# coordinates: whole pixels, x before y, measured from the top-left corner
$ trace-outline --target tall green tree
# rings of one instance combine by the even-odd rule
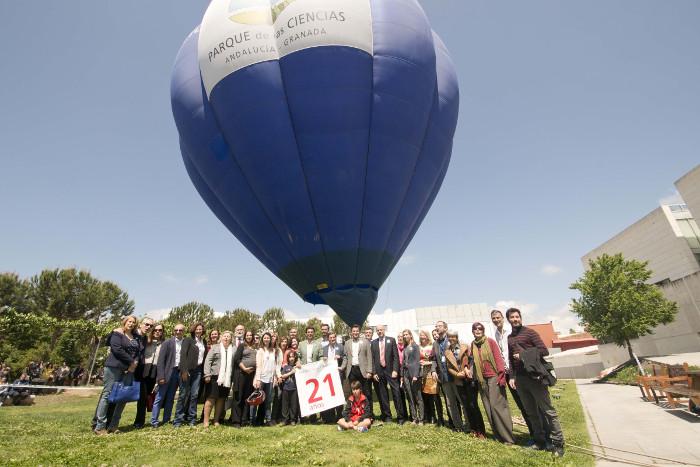
[[[17,274],[8,272],[4,273],[0,273],[0,310],[3,307],[9,307],[20,313],[25,313],[31,311],[30,285],[28,281],[20,278]]]
[[[246,330],[252,330],[255,332],[259,330],[261,326],[261,316],[243,308],[237,308],[225,312],[224,316],[217,319],[218,323],[218,328],[222,331],[227,330],[234,331],[235,327],[240,324],[244,326]]]
[[[63,269],[45,270],[30,279],[30,296],[34,312],[47,314],[52,317],[59,319],[85,319],[99,322],[109,318],[123,316],[133,313],[134,307],[134,301],[130,300],[127,293],[123,291],[114,283],[101,281],[95,278],[88,271],[71,269]]]
[[[572,300],[572,310],[580,319],[582,324],[590,334],[604,342],[611,342],[627,348],[631,359],[636,360],[630,340],[652,333],[655,326],[670,323],[674,320],[678,309],[677,304],[666,299],[658,287],[647,283],[652,273],[647,267],[649,263],[635,260],[626,260],[622,254],[609,255],[604,254],[589,262],[589,268],[579,280],[570,285],[570,289],[580,292],[580,298]]]
[[[280,336],[284,330],[286,322],[283,309],[278,307],[273,307],[266,310],[261,317],[260,322],[261,330],[268,331],[272,331],[277,332]]]
[[[179,322],[184,324],[188,328],[195,323],[202,323],[206,326],[210,324],[214,319],[215,313],[213,308],[206,304],[193,301],[172,309],[164,321],[166,324],[174,325]]]

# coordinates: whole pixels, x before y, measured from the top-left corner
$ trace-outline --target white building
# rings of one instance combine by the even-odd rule
[[[611,254],[622,253],[625,258],[647,261],[652,274],[649,282],[659,285],[667,298],[678,303],[679,311],[675,321],[668,325],[658,326],[651,335],[632,341],[633,348],[639,356],[665,355],[673,353],[700,351],[700,229],[693,217],[693,208],[696,215],[700,215],[700,165],[676,181],[676,186],[683,200],[683,204],[661,206],[583,257],[584,268],[588,268],[588,262],[604,253]],[[599,345],[604,366],[609,367],[627,360],[627,351],[612,344]]]
[[[387,335],[395,337],[405,329],[412,330],[417,341],[417,332],[421,330],[431,332],[438,320],[446,321],[450,330],[457,330],[461,343],[470,343],[473,339],[471,327],[474,322],[481,322],[485,327],[487,336],[493,337],[495,330],[491,322],[490,316],[491,308],[484,303],[477,304],[465,304],[427,307],[396,311],[388,310],[383,313],[371,313],[368,319],[369,325],[374,328],[378,325],[387,325]]]

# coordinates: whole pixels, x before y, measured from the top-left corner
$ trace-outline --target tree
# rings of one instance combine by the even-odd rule
[[[278,307],[270,308],[264,312],[260,321],[261,330],[266,331],[272,331],[277,332],[280,336],[283,331],[285,327],[286,322],[283,309]]]
[[[235,327],[240,324],[244,326],[246,330],[250,330],[257,331],[260,327],[260,316],[246,309],[241,308],[237,308],[233,310],[226,311],[223,316],[216,318],[212,323],[213,326],[221,331],[227,330],[234,331]]]
[[[612,342],[619,346],[626,346],[631,359],[636,360],[630,341],[653,332],[653,328],[661,324],[667,324],[673,321],[678,309],[677,304],[666,299],[656,285],[646,283],[653,274],[647,268],[648,263],[635,260],[625,260],[622,254],[610,255],[604,254],[594,260],[589,260],[589,268],[579,280],[571,285],[570,289],[579,291],[581,298],[573,299],[572,311],[580,318],[581,322],[589,333],[604,342]]]
[[[31,308],[30,291],[30,286],[29,282],[20,278],[16,273],[0,273],[0,308],[5,307],[10,307],[20,313],[24,313],[29,312]]]
[[[214,318],[214,309],[206,304],[193,301],[172,309],[164,321],[166,325],[174,325],[178,323],[183,323],[187,328],[196,323],[202,323],[206,325],[210,324]]]
[[[33,311],[39,313],[44,313],[58,319],[86,319],[100,322],[107,318],[123,316],[133,313],[134,307],[133,301],[129,299],[128,294],[120,289],[117,285],[111,282],[103,282],[95,278],[88,271],[72,269],[63,269],[45,270],[30,279],[30,293]]]

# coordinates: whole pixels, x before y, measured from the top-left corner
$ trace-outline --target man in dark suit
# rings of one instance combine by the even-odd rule
[[[164,342],[161,346],[157,363],[157,380],[159,387],[154,403],[152,411],[151,425],[155,428],[159,426],[158,420],[161,407],[164,412],[161,425],[169,422],[171,417],[175,393],[178,388],[180,381],[180,372],[179,365],[185,327],[183,323],[176,323],[174,330],[174,336]]]
[[[347,360],[343,346],[337,343],[336,333],[330,332],[328,335],[328,345],[323,348],[322,358],[329,363],[335,361],[337,365],[341,380],[341,385],[344,378],[345,370],[347,364]],[[343,406],[339,406],[322,412],[321,416],[325,424],[326,423],[336,423],[338,419],[342,416],[342,412]]]
[[[354,381],[359,381],[362,386],[362,392],[368,400],[368,405],[370,412],[372,412],[372,387],[371,383],[372,379],[372,356],[370,342],[365,338],[360,336],[360,325],[353,325],[351,329],[351,338],[346,341],[344,347],[344,351],[347,361],[345,372],[346,377],[351,384]],[[370,413],[370,418],[374,418],[373,414]]]
[[[380,325],[376,327],[377,338],[371,342],[371,347],[373,366],[373,375],[375,391],[379,398],[382,419],[386,422],[390,422],[392,419],[387,388],[387,384],[391,387],[392,395],[398,423],[403,425],[405,418],[404,408],[401,400],[399,374],[400,367],[397,343],[395,339],[386,335],[386,329],[384,325]]]
[[[196,409],[199,393],[199,389],[203,373],[203,366],[207,351],[206,343],[204,341],[204,327],[203,323],[195,323],[190,330],[190,336],[183,339],[180,358],[180,376],[179,393],[176,408],[176,412],[173,424],[176,428],[184,423],[188,423],[192,426],[196,425],[197,407]]]

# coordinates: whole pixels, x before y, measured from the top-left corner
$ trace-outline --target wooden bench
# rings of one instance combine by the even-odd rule
[[[655,374],[650,376],[638,376],[637,381],[647,401],[654,400],[658,405],[660,396],[665,398],[672,408],[677,408],[679,404],[678,398],[688,398],[688,407],[690,411],[695,406],[700,406],[700,378],[697,372],[689,372],[687,362],[686,364],[671,367],[652,365],[652,372]],[[657,374],[655,373],[667,373],[665,374]]]

